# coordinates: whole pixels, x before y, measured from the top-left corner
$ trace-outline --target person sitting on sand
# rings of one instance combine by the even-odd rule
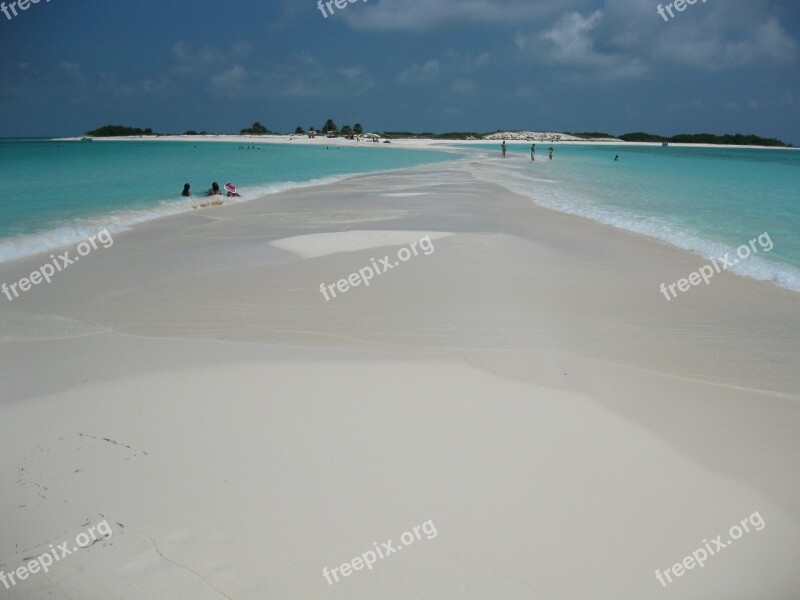
[[[187,197],[191,196],[190,188],[190,184],[185,182],[183,190],[181,194],[182,196]]]
[[[237,193],[236,185],[230,182],[227,182],[224,187],[227,193],[227,197],[240,197],[240,194]]]
[[[222,195],[222,194],[220,190],[219,185],[217,182],[213,182],[212,185],[211,189],[209,189],[207,195],[210,196],[218,195]]]

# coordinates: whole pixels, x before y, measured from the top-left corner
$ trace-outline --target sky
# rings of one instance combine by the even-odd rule
[[[323,15],[316,0],[41,0],[14,15],[4,0],[10,19],[0,12],[0,137],[77,135],[105,124],[123,124],[172,134],[186,131],[237,132],[257,121],[278,132],[323,125],[329,117],[339,125],[361,123],[365,131],[476,131],[519,130],[678,133],[741,133],[775,137],[800,147],[800,2],[796,0],[698,0],[679,11],[665,0],[538,0],[356,0]]]

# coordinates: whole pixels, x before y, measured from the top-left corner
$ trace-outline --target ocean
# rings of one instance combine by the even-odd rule
[[[115,141],[71,142],[44,140],[0,140],[0,262],[76,243],[106,227],[112,234],[139,222],[191,210],[215,180],[221,187],[228,181],[234,182],[242,196],[234,201],[245,201],[265,194],[300,186],[333,181],[355,174],[402,168],[460,158],[458,153],[422,150],[404,150],[381,144],[363,143],[363,147],[337,147],[334,140],[327,146],[217,142]],[[184,183],[190,183],[194,198],[184,198],[180,196]],[[257,149],[239,149],[252,145]]]
[[[769,281],[788,289],[800,292],[800,150],[766,149],[638,146],[626,145],[554,145],[554,160],[547,159],[548,143],[537,143],[536,162],[530,162],[529,142],[508,144],[509,159],[491,161],[499,167],[489,171],[492,180],[530,198],[539,205],[642,234],[694,252],[707,259],[722,257],[766,232],[775,246],[768,252],[760,251],[730,269],[742,275]],[[484,157],[501,157],[498,143],[467,146]]]
[[[509,143],[509,160],[499,161],[499,143],[454,147],[474,160],[487,160],[488,177],[543,206],[649,236],[692,251],[707,259],[720,257],[766,232],[774,247],[739,261],[732,271],[800,292],[800,150],[640,146],[626,145],[555,145],[554,161],[547,158],[548,143],[537,143],[537,161],[530,163],[530,143]],[[76,243],[106,227],[113,233],[139,222],[191,210],[213,181],[236,183],[244,201],[269,193],[306,185],[338,180],[350,175],[458,159],[465,155],[435,150],[406,150],[378,144],[353,147],[255,144],[261,149],[239,149],[243,144],[232,142],[69,142],[45,140],[0,140],[0,262]],[[193,199],[179,197],[185,182],[192,184]]]

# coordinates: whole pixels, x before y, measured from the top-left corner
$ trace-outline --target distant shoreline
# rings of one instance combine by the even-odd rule
[[[319,135],[313,139],[303,134],[291,134],[279,135],[275,134],[257,135],[225,134],[210,134],[206,135],[154,135],[101,137],[89,138],[93,141],[151,141],[174,142],[222,142],[246,144],[284,144],[355,146],[377,147],[385,141],[382,136],[378,144],[369,139],[351,140],[341,137],[329,138]],[[505,139],[508,144],[523,144],[527,142],[557,145],[588,145],[629,146],[634,147],[643,146],[662,147],[660,142],[633,142],[611,139],[584,139],[561,134],[562,139],[558,140],[546,139],[554,134],[543,132],[529,132],[533,135],[541,136],[541,138],[523,139],[513,139],[513,136],[519,136],[521,132],[508,132]],[[443,146],[454,146],[496,144],[502,143],[502,138],[487,140],[451,140],[427,138],[393,138],[389,140],[394,147],[421,149],[439,149]],[[669,143],[669,147],[726,148],[777,150],[800,150],[796,147],[686,143]],[[70,142],[79,142],[84,136],[46,138],[53,141]],[[493,136],[503,135],[501,131]]]

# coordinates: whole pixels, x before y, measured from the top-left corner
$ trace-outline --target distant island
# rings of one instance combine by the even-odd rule
[[[152,135],[156,135],[151,128],[142,129],[117,125],[107,125],[91,131],[87,131],[85,135],[92,137],[122,137],[131,136]]]
[[[766,138],[755,135],[734,134],[718,135],[705,133],[664,136],[642,132],[637,132],[615,135],[602,132],[561,132],[499,131],[488,133],[475,132],[417,133],[405,131],[384,131],[380,134],[365,134],[361,123],[356,123],[353,127],[345,125],[339,129],[332,119],[327,119],[324,125],[318,129],[311,126],[306,130],[299,126],[294,131],[284,135],[300,135],[353,138],[362,135],[374,136],[390,139],[428,139],[437,140],[490,141],[506,139],[510,141],[584,141],[629,142],[730,145],[735,146],[755,146],[793,148],[793,146],[775,138]],[[151,128],[138,128],[119,125],[107,125],[85,133],[87,137],[107,137],[164,136],[173,134],[154,133]],[[240,135],[282,135],[271,131],[257,121],[251,126],[240,130]],[[181,135],[209,135],[206,131],[197,132],[189,129]]]
[[[730,134],[720,136],[706,133],[698,134],[680,134],[669,137],[660,136],[641,132],[636,132],[618,136],[621,140],[629,142],[660,142],[690,144],[744,145],[775,147],[793,147],[780,140],[772,138],[764,138],[756,135]]]

